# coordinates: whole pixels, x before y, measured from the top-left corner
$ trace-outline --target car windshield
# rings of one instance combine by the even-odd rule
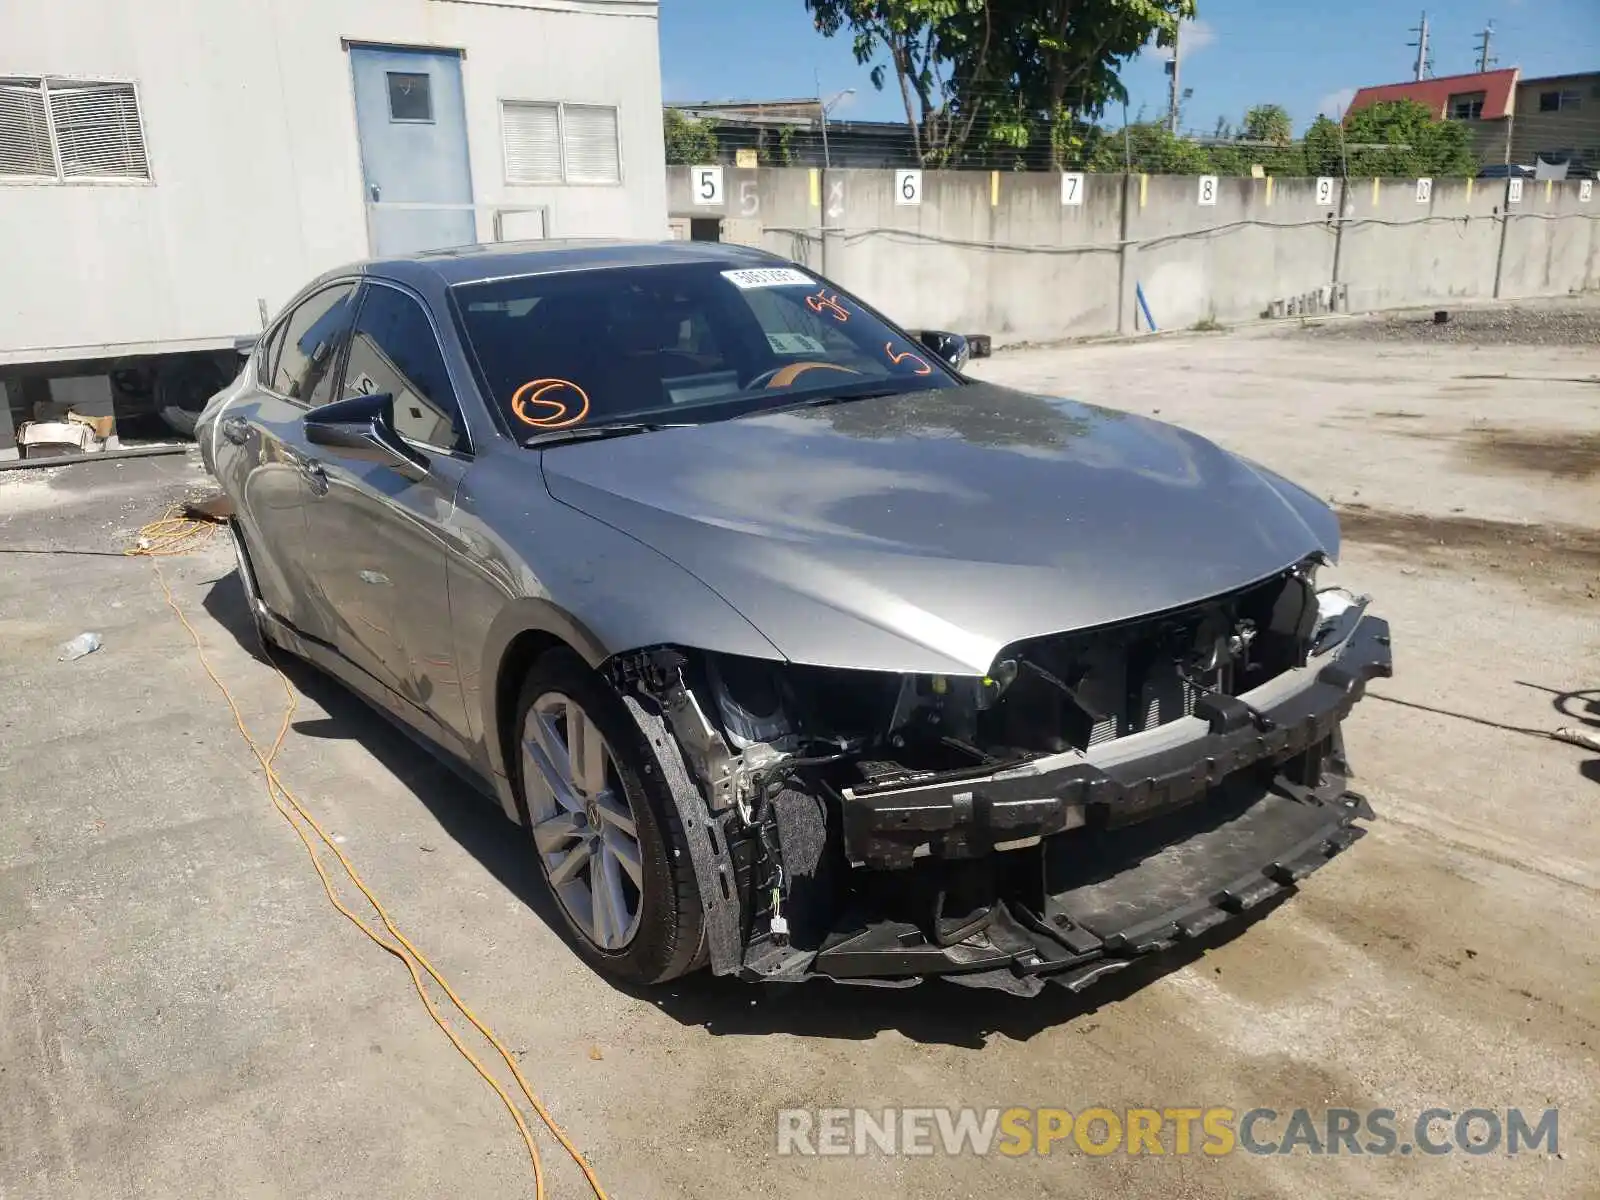
[[[856,300],[793,266],[732,269],[724,263],[609,268],[519,277],[458,286],[455,293],[464,330],[494,401],[502,407],[518,435],[624,422],[679,423],[720,419],[817,398],[906,392],[953,386],[961,382],[927,349],[872,315]]]

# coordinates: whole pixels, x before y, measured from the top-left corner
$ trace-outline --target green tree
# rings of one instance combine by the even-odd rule
[[[1152,39],[1169,46],[1180,20],[1195,15],[1195,0],[804,0],[819,30],[829,37],[849,28],[858,62],[867,63],[886,53],[889,63],[874,66],[873,81],[881,89],[892,71],[898,83],[921,161],[930,165],[959,163],[998,148],[1059,168],[1079,161],[1090,152],[1082,127],[1111,101],[1127,99],[1117,72]]]
[[[1164,121],[1133,123],[1123,129],[1107,133],[1099,140],[1089,161],[1089,170],[1101,172],[1123,172],[1128,165],[1135,172],[1162,174],[1200,174],[1221,173],[1213,170],[1216,157],[1212,149],[1195,142],[1175,136]]]
[[[1428,107],[1410,99],[1375,104],[1346,115],[1342,132],[1349,175],[1433,176],[1473,176],[1479,167],[1471,146],[1471,132],[1464,123],[1436,119]]]
[[[901,96],[919,161],[931,165],[941,164],[956,155],[971,135],[978,113],[970,103],[963,105],[955,71],[958,61],[968,66],[967,85],[984,78],[984,66],[992,33],[989,0],[804,0],[818,30],[830,38],[847,28],[853,36],[853,52],[863,66],[886,54],[889,62],[875,64],[870,72],[874,86],[881,90],[892,71]],[[976,30],[982,43],[975,49],[964,44]]]
[[[1313,176],[1341,176],[1345,169],[1344,135],[1339,123],[1325,116],[1318,116],[1306,133],[1302,146],[1305,174]]]
[[[681,112],[667,107],[663,112],[663,127],[665,142],[666,162],[670,165],[690,165],[712,163],[718,159],[719,142],[710,123],[685,117]]]
[[[1286,109],[1276,104],[1264,104],[1253,107],[1246,112],[1242,127],[1242,136],[1249,140],[1269,143],[1274,146],[1287,147],[1293,140],[1292,121]]]

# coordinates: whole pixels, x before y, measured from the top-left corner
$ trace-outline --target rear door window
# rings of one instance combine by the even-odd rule
[[[326,403],[331,399],[334,374],[342,344],[350,328],[356,289],[354,284],[344,283],[319,291],[301,303],[285,321],[282,347],[277,352],[271,382],[272,389],[289,398],[314,406]]]

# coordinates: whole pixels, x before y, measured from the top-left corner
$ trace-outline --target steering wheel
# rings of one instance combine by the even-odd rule
[[[854,369],[846,366],[820,361],[804,361],[777,366],[756,376],[747,384],[749,388],[768,388],[789,386],[801,374],[812,369],[821,369],[851,374],[860,374]]]

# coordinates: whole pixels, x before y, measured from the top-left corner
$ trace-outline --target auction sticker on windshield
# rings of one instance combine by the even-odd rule
[[[815,282],[812,278],[797,270],[786,268],[760,268],[725,271],[721,274],[740,289],[748,289],[785,286],[813,286]]]

